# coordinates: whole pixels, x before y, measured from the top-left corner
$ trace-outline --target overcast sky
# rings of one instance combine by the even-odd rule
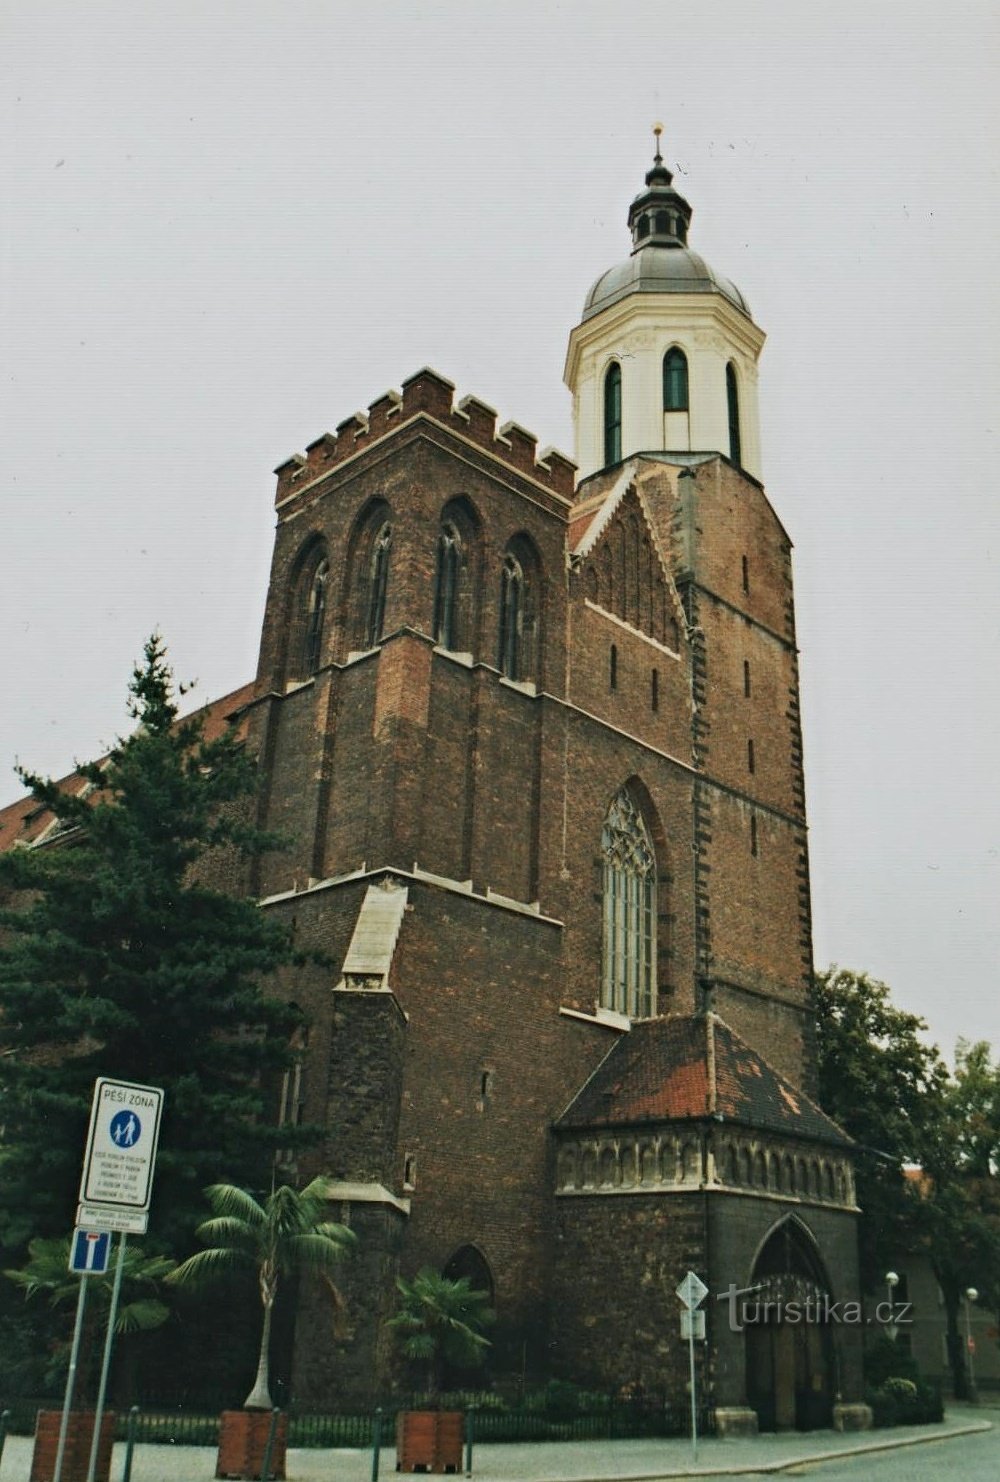
[[[881,976],[950,1053],[958,1034],[1000,1042],[998,749],[1000,618],[998,486],[997,69],[1000,11],[986,0],[686,3],[344,3],[340,0],[172,0],[161,4],[4,0],[3,235],[3,636],[0,693],[0,804],[19,796],[14,759],[59,776],[125,728],[124,694],[132,662],[154,626],[164,633],[176,671],[207,700],[253,677],[272,538],[273,466],[426,364],[572,455],[570,400],[561,380],[566,341],[593,278],[629,253],[625,214],[651,158],[651,122],[664,121],[663,154],[694,209],[691,245],[742,288],[768,338],[760,369],[764,480],[795,548],[817,965],[834,961]]]

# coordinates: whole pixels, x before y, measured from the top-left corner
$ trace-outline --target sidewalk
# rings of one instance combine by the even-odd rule
[[[691,1441],[677,1438],[575,1443],[487,1444],[475,1447],[473,1473],[476,1482],[656,1482],[672,1478],[776,1474],[800,1464],[908,1446],[946,1445],[949,1438],[992,1430],[1000,1413],[964,1407],[953,1409],[942,1424],[842,1435],[831,1431],[725,1440],[709,1438],[699,1442],[697,1466],[692,1462]],[[139,1445],[134,1454],[132,1482],[209,1482],[214,1477],[215,1448]],[[289,1449],[287,1482],[371,1482],[371,1451],[339,1449]],[[33,1441],[29,1437],[9,1436],[0,1463],[0,1482],[28,1482]],[[381,1455],[380,1482],[397,1478],[394,1449],[385,1447]],[[124,1444],[115,1446],[110,1482],[120,1482],[124,1461]]]

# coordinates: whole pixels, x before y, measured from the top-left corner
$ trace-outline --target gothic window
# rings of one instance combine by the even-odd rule
[[[726,367],[726,383],[729,441],[729,457],[734,464],[741,465],[741,443],[739,399],[736,373],[733,363],[729,362]]]
[[[622,456],[622,379],[620,366],[613,362],[606,373],[604,384],[604,465],[609,465],[619,462]]]
[[[603,888],[603,952],[601,1004],[633,1018],[649,1018],[655,1011],[655,958],[656,864],[649,832],[629,793],[625,789],[615,797],[608,812],[602,832]]]
[[[667,412],[684,411],[688,410],[688,366],[685,354],[678,347],[672,347],[665,355],[663,363],[663,410]]]
[[[390,524],[385,523],[378,530],[372,543],[369,565],[365,628],[365,647],[374,648],[381,640],[384,622],[392,532]]]
[[[454,525],[447,523],[443,527],[438,541],[434,612],[434,637],[436,644],[451,651],[457,648],[459,582],[461,569],[462,551],[459,535]]]
[[[502,674],[509,679],[518,680],[522,677],[523,659],[524,587],[524,575],[523,568],[512,553],[508,553],[504,559],[501,576],[499,667]]]
[[[306,605],[303,637],[302,672],[305,677],[314,674],[320,666],[329,574],[329,562],[323,558],[316,567],[306,594]]]

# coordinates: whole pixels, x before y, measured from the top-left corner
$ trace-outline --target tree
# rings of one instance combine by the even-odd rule
[[[954,1073],[949,1072],[936,1047],[925,1042],[925,1021],[893,1006],[887,986],[864,975],[834,968],[816,977],[817,1042],[820,1103],[857,1142],[857,1193],[862,1212],[859,1232],[862,1284],[867,1291],[880,1290],[885,1272],[905,1250],[923,1254],[930,1262],[944,1299],[948,1351],[955,1393],[960,1397],[968,1393],[968,1375],[959,1318],[966,1289],[975,1284],[983,1302],[1000,1311],[1000,1068],[992,1063],[989,1045],[958,1043]],[[919,1164],[920,1176],[907,1181],[902,1173],[904,1163]]]
[[[35,1239],[29,1243],[29,1259],[22,1268],[4,1271],[4,1275],[23,1290],[26,1300],[44,1294],[52,1307],[70,1313],[77,1304],[81,1279],[87,1282],[84,1328],[80,1348],[78,1396],[84,1399],[93,1398],[90,1392],[111,1300],[114,1272],[83,1278],[68,1271],[69,1239]],[[174,1260],[158,1255],[149,1256],[136,1245],[127,1245],[122,1270],[121,1292],[114,1331],[121,1338],[156,1330],[166,1322],[170,1311],[159,1295],[161,1283],[175,1268]],[[63,1366],[70,1343],[66,1334],[54,1354],[59,1367]]]
[[[55,814],[59,826],[49,842],[0,855],[0,1122],[4,1126],[0,1157],[0,1245],[14,1258],[32,1235],[55,1236],[71,1228],[93,1084],[99,1074],[162,1086],[166,1092],[150,1232],[171,1251],[188,1248],[204,1185],[224,1174],[258,1186],[266,1180],[270,1150],[302,1141],[305,1133],[266,1125],[265,1078],[289,1061],[289,1038],[301,1015],[263,991],[262,980],[293,959],[287,937],[238,886],[224,893],[205,883],[213,869],[231,882],[246,878],[248,860],[273,842],[246,820],[256,772],[234,730],[206,741],[200,715],[180,721],[162,641],[152,637],[129,685],[130,711],[138,726],[102,763],[79,767],[79,777],[90,795],[72,794],[30,772],[21,773],[38,806]]]
[[[862,1217],[859,1232],[860,1272],[864,1290],[880,1289],[886,1269],[898,1258],[898,1250],[914,1238],[918,1200],[903,1176],[903,1163],[921,1163],[932,1132],[940,1118],[947,1072],[936,1047],[924,1042],[925,1021],[892,1005],[889,988],[878,980],[834,966],[816,976],[814,996],[816,1015],[817,1061],[820,1105],[856,1142],[856,1186]]]
[[[967,1395],[969,1388],[966,1353],[959,1320],[967,1289],[975,1286],[981,1303],[1000,1314],[1000,1181],[997,1162],[1000,1157],[1000,1065],[993,1065],[989,1044],[958,1041],[954,1073],[944,1090],[940,1115],[924,1150],[925,1192],[920,1211],[920,1234],[944,1299],[948,1355],[956,1395]]]
[[[197,1235],[210,1247],[188,1258],[167,1279],[169,1283],[200,1288],[238,1272],[252,1270],[256,1273],[263,1312],[258,1364],[254,1385],[243,1406],[248,1409],[270,1409],[269,1360],[272,1315],[281,1280],[299,1273],[315,1272],[323,1276],[336,1312],[341,1309],[341,1300],[328,1275],[355,1243],[356,1237],[349,1228],[326,1220],[328,1180],[319,1176],[300,1192],[284,1185],[274,1190],[262,1205],[243,1189],[227,1184],[213,1185],[204,1191],[215,1216],[201,1225]]]
[[[479,1365],[490,1342],[482,1331],[495,1320],[487,1293],[473,1287],[468,1277],[450,1279],[425,1266],[411,1282],[397,1277],[397,1287],[402,1297],[401,1309],[387,1324],[399,1334],[403,1354],[427,1365],[429,1398],[435,1399],[440,1390],[446,1364],[461,1368]]]

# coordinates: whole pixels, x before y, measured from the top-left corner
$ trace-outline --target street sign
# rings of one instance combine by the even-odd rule
[[[697,1308],[707,1293],[709,1289],[693,1271],[689,1271],[675,1289],[676,1294],[685,1307],[691,1310]]]
[[[102,1078],[96,1081],[79,1195],[80,1205],[99,1205],[127,1211],[148,1211],[163,1098],[162,1089]]]
[[[82,1275],[103,1274],[107,1271],[110,1257],[111,1239],[111,1232],[77,1228],[74,1232],[70,1247],[69,1270],[73,1273]]]
[[[79,1204],[77,1210],[76,1221],[78,1225],[95,1230],[141,1235],[146,1233],[148,1226],[148,1211],[133,1211],[116,1209],[110,1206]]]
[[[704,1340],[706,1336],[706,1315],[704,1310],[686,1310],[680,1312],[680,1335],[682,1339],[693,1339]]]

